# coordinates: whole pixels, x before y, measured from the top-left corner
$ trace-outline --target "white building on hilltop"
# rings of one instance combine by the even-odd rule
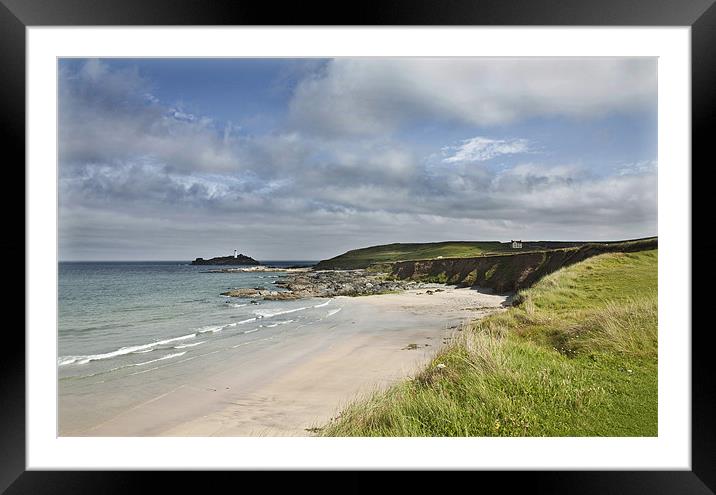
[[[514,249],[521,249],[522,247],[522,241],[520,240],[511,240],[511,247]]]
[[[236,259],[238,256],[236,248],[234,251],[234,258]]]

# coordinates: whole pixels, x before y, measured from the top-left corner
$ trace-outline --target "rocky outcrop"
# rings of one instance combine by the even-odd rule
[[[302,297],[289,291],[282,291],[270,290],[259,287],[255,288],[236,288],[220,294],[226,296],[244,298],[274,300],[292,300]]]
[[[611,252],[632,252],[658,248],[658,242],[656,238],[620,243],[600,243],[586,244],[578,248],[557,249],[540,252],[486,256],[471,258],[455,258],[397,262],[381,268],[389,270],[392,276],[398,279],[440,283],[489,288],[501,293],[509,292],[528,287],[544,276],[557,270],[596,255]]]
[[[274,273],[279,272],[283,273],[306,272],[310,270],[310,267],[289,267],[285,268],[281,267],[275,267],[261,265],[257,266],[250,266],[238,268],[225,268],[209,269],[202,273],[228,273],[263,272]]]
[[[242,254],[236,256],[238,257],[231,256],[217,257],[206,260],[202,258],[197,258],[190,264],[195,265],[261,265],[258,261]]]
[[[259,298],[267,300],[286,300],[316,297],[355,296],[390,293],[410,289],[416,289],[426,287],[425,283],[408,280],[397,280],[389,278],[386,274],[370,272],[363,270],[351,270],[349,271],[327,271],[299,272],[288,274],[279,278],[274,284],[282,290],[270,290],[262,287],[233,289],[222,294],[226,296],[248,298]]]

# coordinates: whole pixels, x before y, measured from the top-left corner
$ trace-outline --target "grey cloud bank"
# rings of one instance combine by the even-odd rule
[[[656,91],[655,63],[653,59],[581,58],[487,58],[466,60],[458,58],[406,59],[338,59],[327,65],[324,71],[300,84],[291,105],[292,116],[300,129],[308,127],[329,134],[372,134],[390,132],[413,119],[436,117],[479,125],[498,125],[540,115],[563,115],[577,117],[591,117],[615,111],[624,111],[650,104]]]
[[[179,102],[161,101],[149,76],[102,61],[89,60],[78,69],[63,67],[60,72],[59,137],[60,259],[166,259],[181,260],[227,254],[235,248],[258,259],[321,259],[347,250],[379,243],[493,239],[620,239],[657,233],[657,171],[655,154],[645,161],[610,163],[610,173],[575,159],[561,163],[542,144],[516,134],[524,122],[537,118],[585,122],[615,114],[655,111],[656,62],[649,59],[338,59],[322,64],[298,82],[286,104],[285,119],[266,133],[246,132],[234,124],[184,109]],[[415,128],[431,129],[429,140]],[[226,105],[240,105],[243,94]]]

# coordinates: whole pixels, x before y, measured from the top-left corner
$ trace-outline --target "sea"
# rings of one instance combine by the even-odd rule
[[[111,414],[114,399],[117,411],[126,406],[133,393],[140,389],[148,397],[165,389],[186,374],[209,372],[211,367],[220,366],[222,351],[260,344],[283,333],[296,331],[335,315],[340,309],[335,300],[318,298],[287,301],[270,301],[222,296],[222,292],[236,288],[262,288],[280,290],[274,284],[285,271],[212,273],[216,266],[194,266],[184,261],[158,262],[60,262],[59,267],[59,286],[57,362],[60,402],[60,423],[64,412],[70,422],[81,421],[82,408],[91,409],[93,402],[101,402],[102,409]],[[315,261],[267,261],[262,264],[279,268],[313,265]]]

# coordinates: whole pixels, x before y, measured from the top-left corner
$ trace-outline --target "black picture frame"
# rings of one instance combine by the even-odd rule
[[[245,0],[180,0],[0,0],[0,117],[6,142],[4,157],[14,156],[16,165],[25,161],[25,28],[31,26],[145,25],[150,26],[193,25],[383,25],[648,26],[691,26],[692,51],[692,161],[706,167],[712,139],[708,123],[716,113],[716,0],[422,0],[364,1],[348,9],[348,4],[290,3],[249,2]],[[680,330],[692,334],[692,471],[524,472],[517,473],[479,472],[478,484],[494,478],[504,490],[525,482],[534,491],[592,493],[713,493],[716,488],[716,412],[711,350],[707,341],[710,327]],[[128,493],[145,491],[146,473],[131,472],[25,471],[25,337],[9,327],[3,338],[12,339],[4,352],[0,380],[0,493]],[[369,482],[355,472],[341,482],[341,490],[364,491],[372,489]],[[3,241],[5,259],[31,261],[25,258],[24,242],[18,242]],[[156,473],[162,483],[171,481],[189,489],[192,481],[183,473]],[[424,477],[408,476],[401,481],[402,491],[425,485]],[[4,211],[16,215],[19,199],[4,195]],[[693,289],[692,307],[703,307],[708,296]],[[692,247],[692,252],[712,250],[714,241],[704,241]],[[17,165],[16,191],[24,191],[24,176]],[[232,473],[213,473],[212,484],[219,483]],[[692,186],[708,188],[708,183],[694,181],[692,164]],[[709,278],[711,268],[703,267],[698,276]],[[693,202],[693,215],[703,211]]]

